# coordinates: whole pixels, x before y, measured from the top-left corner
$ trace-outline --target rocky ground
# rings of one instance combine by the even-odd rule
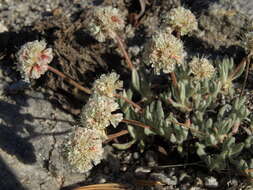
[[[126,151],[115,150],[110,144],[105,145],[105,153],[103,162],[87,173],[83,174],[75,173],[62,157],[62,146],[70,134],[77,122],[81,107],[85,103],[86,97],[49,72],[39,80],[32,82],[30,86],[22,82],[15,66],[15,54],[21,45],[28,41],[39,39],[46,39],[54,48],[55,60],[52,65],[72,76],[76,80],[89,86],[95,78],[105,71],[112,70],[119,67],[112,62],[122,62],[121,58],[109,49],[116,48],[111,44],[98,44],[85,33],[85,26],[88,21],[87,10],[95,6],[104,5],[113,5],[128,13],[137,13],[141,10],[138,1],[124,0],[0,0],[0,22],[6,27],[0,34],[1,45],[0,50],[0,189],[7,190],[43,190],[72,189],[81,185],[110,182],[115,182],[129,185],[133,189],[139,190],[146,189],[176,189],[180,190],[229,189],[233,190],[246,189],[246,181],[238,174],[220,174],[208,171],[202,163],[187,165],[187,161],[181,160],[176,154],[161,150],[161,147],[155,146],[141,153],[136,146]],[[245,54],[240,46],[243,32],[253,30],[253,2],[249,0],[228,0],[206,1],[198,0],[192,1],[186,0],[181,2],[185,6],[191,8],[198,18],[200,29],[193,38],[184,39],[187,44],[187,52],[193,51],[213,56],[218,55],[227,55],[239,59]],[[159,17],[174,6],[178,5],[181,1],[173,0],[150,0],[145,13],[140,22],[140,26],[136,28],[129,26],[123,35],[127,39],[128,51],[135,63],[139,62],[145,39],[150,37],[152,33],[156,31],[162,21]],[[145,184],[139,180],[149,180],[150,184]],[[151,183],[159,180],[160,184]],[[251,87],[247,85],[249,92]]]

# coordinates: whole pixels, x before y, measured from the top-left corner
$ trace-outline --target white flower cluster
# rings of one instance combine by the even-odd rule
[[[94,94],[98,94],[104,96],[106,96],[112,98],[116,92],[116,90],[119,90],[123,88],[123,82],[121,81],[119,81],[119,75],[113,72],[114,73],[112,73],[108,75],[102,74],[99,79],[98,79],[94,82],[93,87],[92,89]]]
[[[198,24],[195,16],[190,10],[186,9],[183,7],[177,7],[179,8],[174,8],[170,11],[166,17],[166,21],[172,29],[179,33],[182,36],[187,34],[195,30],[197,30],[198,26]]]
[[[74,137],[69,141],[68,146],[71,147],[68,153],[67,158],[71,165],[75,166],[78,172],[86,172],[90,170],[93,166],[99,164],[103,155],[102,140],[100,135],[100,131],[94,130],[96,129],[92,129],[77,127],[74,133]]]
[[[150,41],[146,50],[146,54],[147,64],[151,64],[151,65],[154,69],[156,73],[156,74],[160,74],[160,70],[163,70],[164,73],[170,73],[174,71],[176,65],[179,65],[183,63],[185,54],[182,41],[178,39],[173,35],[172,36],[171,31],[168,27],[165,32],[161,31],[155,34]]]
[[[116,111],[119,107],[118,103],[113,99],[105,96],[93,95],[86,104],[83,109],[81,115],[81,122],[84,127],[91,129],[101,130],[102,131],[111,124],[115,127],[117,126],[119,122],[123,119],[123,115],[120,113],[113,114],[112,112]]]
[[[122,81],[119,81],[119,76],[115,73],[111,73],[107,75],[101,75],[101,77],[94,82],[93,87],[93,93],[81,112],[80,121],[82,126],[76,132],[75,138],[71,140],[70,146],[70,150],[68,154],[68,159],[72,165],[76,167],[78,171],[83,172],[87,171],[91,169],[93,165],[99,163],[102,157],[103,150],[102,145],[103,140],[107,139],[105,128],[112,124],[115,128],[123,118],[123,114],[119,113],[112,113],[119,109],[119,105],[113,97],[117,89],[121,89],[123,85]]]
[[[189,64],[191,71],[194,75],[196,79],[201,80],[205,79],[206,78],[210,78],[214,75],[215,71],[214,67],[213,66],[206,58],[202,58],[194,57],[192,61]]]
[[[100,42],[104,42],[109,37],[113,38],[113,32],[120,31],[124,29],[125,25],[125,19],[121,12],[116,8],[114,8],[110,6],[105,6],[107,7],[96,7],[93,12],[92,18],[89,25],[88,24],[88,29],[90,33],[94,38]]]
[[[21,73],[27,82],[30,78],[34,79],[38,79],[42,75],[48,70],[48,64],[52,61],[53,57],[52,51],[51,47],[46,49],[46,45],[47,45],[45,41],[41,41],[35,40],[37,41],[29,42],[23,45],[17,54],[18,63],[17,64],[18,69]]]

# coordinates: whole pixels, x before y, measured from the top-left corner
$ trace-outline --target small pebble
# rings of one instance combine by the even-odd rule
[[[212,176],[208,177],[206,177],[205,180],[205,186],[208,188],[217,188],[219,185],[217,179]]]
[[[177,185],[178,181],[177,177],[175,176],[169,177],[166,175],[162,173],[152,173],[150,176],[150,177],[163,183],[169,185],[173,185],[171,186]]]
[[[126,165],[122,165],[124,166],[120,167],[120,171],[124,171],[123,172],[127,171],[127,166]]]
[[[147,162],[147,165],[153,167],[151,166],[156,166],[157,164],[157,154],[153,151],[147,151],[145,155],[145,158]]]
[[[135,159],[139,159],[140,157],[139,153],[138,152],[134,152],[133,155],[134,160]]]
[[[124,161],[125,163],[129,163],[132,157],[132,154],[128,153],[130,154],[126,154],[125,158],[124,156]]]
[[[143,167],[139,167],[135,169],[135,174],[137,175],[141,175],[146,174],[151,172],[151,170],[152,169]]]

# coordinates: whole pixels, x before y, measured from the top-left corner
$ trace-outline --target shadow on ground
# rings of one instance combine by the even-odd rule
[[[17,179],[15,175],[11,172],[11,170],[5,163],[1,157],[0,158],[0,183],[1,189],[8,190],[25,190],[25,189],[22,185]],[[0,133],[1,135],[1,131]]]

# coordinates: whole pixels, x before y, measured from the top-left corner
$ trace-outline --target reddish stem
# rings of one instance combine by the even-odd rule
[[[124,57],[125,57],[126,62],[128,66],[130,69],[130,70],[134,69],[134,65],[132,63],[126,50],[125,49],[122,39],[117,35],[117,33],[111,30],[108,31],[111,33],[112,38],[116,40],[118,44],[118,46],[122,52]]]
[[[50,66],[48,66],[48,70],[49,70],[62,78],[80,90],[88,94],[92,94],[91,90],[88,88],[84,87],[72,79],[68,76],[56,69]],[[117,94],[113,95],[118,98],[121,98],[122,99],[134,107],[138,109],[138,111],[142,110],[142,109],[139,105],[128,99],[127,98]]]
[[[134,120],[123,119],[121,122],[128,124],[134,125],[137,126],[144,128],[152,128],[150,126],[146,125],[141,122]]]
[[[171,72],[173,73],[170,73],[173,86],[177,89],[178,87],[177,79],[175,73],[176,72]]]
[[[114,94],[114,98],[115,97],[122,99],[134,107],[137,108],[138,111],[141,111],[142,109],[140,106],[127,98],[118,94]]]
[[[104,143],[107,143],[113,140],[114,139],[127,134],[129,133],[128,130],[122,130],[122,131],[109,135],[108,138]]]
[[[48,69],[52,72],[59,76],[72,85],[82,91],[88,94],[91,94],[91,90],[87,88],[84,87],[72,79],[70,79],[72,78],[68,76],[56,69],[48,65]]]

